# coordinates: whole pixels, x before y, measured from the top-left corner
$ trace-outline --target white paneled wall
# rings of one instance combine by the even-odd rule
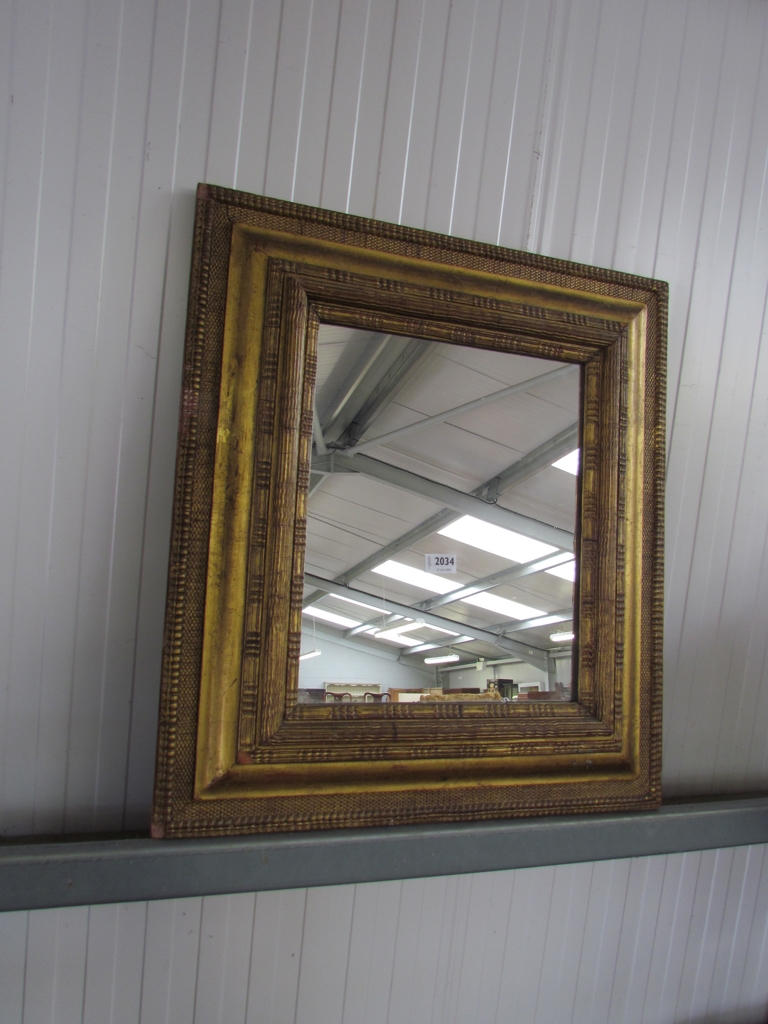
[[[8,0],[0,5],[0,437],[0,831],[16,834],[144,826],[150,799],[178,399],[195,185],[200,180],[667,279],[671,287],[664,783],[667,793],[740,791],[768,786],[768,348],[763,342],[768,275],[768,5],[762,0]],[[768,862],[759,848],[633,861],[320,890],[0,916],[0,1020],[10,1022],[335,1022],[758,1021],[768,1000]]]
[[[768,565],[764,560],[768,518],[768,360],[762,347],[768,274],[768,73],[765,0],[185,0],[11,0],[0,7],[0,71],[9,99],[2,108],[2,249],[0,253],[0,384],[2,516],[0,535],[0,829],[15,834],[144,825],[150,796],[178,397],[195,184],[202,180],[667,279],[671,283],[667,619],[664,778],[667,794],[755,789],[768,783]]]
[[[0,915],[0,984],[3,1024],[70,1024],[402,1024],[763,1024],[768,993],[768,857],[763,847],[407,881]]]

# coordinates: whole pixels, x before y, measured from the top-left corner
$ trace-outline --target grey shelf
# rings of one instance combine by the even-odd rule
[[[671,853],[768,842],[768,796],[667,804],[655,812],[527,819],[452,825],[419,826],[210,839],[158,841],[147,838],[116,838],[96,840],[0,844],[0,910],[5,911],[257,891],[465,873]]]

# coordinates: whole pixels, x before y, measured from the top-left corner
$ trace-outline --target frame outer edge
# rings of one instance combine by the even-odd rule
[[[658,302],[654,321],[653,357],[656,372],[653,408],[644,406],[646,423],[653,426],[653,475],[642,470],[643,515],[653,509],[650,598],[652,617],[642,622],[650,640],[646,665],[641,672],[648,711],[648,789],[628,788],[624,795],[578,796],[577,791],[550,802],[517,804],[514,814],[547,814],[612,808],[650,806],[659,800],[661,736],[661,669],[663,566],[664,392],[667,287],[664,283],[486,245],[283,202],[201,184],[198,189],[195,225],[195,248],[191,268],[181,404],[162,677],[157,771],[152,836],[219,834],[228,829],[234,832],[280,830],[276,819],[247,823],[251,813],[234,801],[226,820],[191,804],[174,783],[179,701],[179,670],[186,601],[185,569],[189,540],[188,504],[194,482],[194,460],[197,449],[197,400],[199,396],[201,358],[205,348],[205,329],[210,283],[214,212],[230,224],[238,222],[237,208],[262,211],[336,227],[341,230],[397,239],[430,250],[470,254],[511,264],[539,269],[550,276],[550,281],[534,276],[530,280],[550,284],[556,272],[571,281],[586,278],[584,292],[593,292],[597,299],[605,294],[596,285],[629,289],[647,296],[654,295]],[[344,814],[322,814],[322,823],[297,822],[298,828],[335,828]],[[499,816],[497,812],[482,811],[448,813],[441,820],[456,820]],[[640,302],[639,297],[613,290],[613,299]],[[179,802],[180,815],[174,820],[174,801]],[[562,293],[575,286],[564,283],[558,286]],[[453,263],[447,259],[443,265],[447,270]]]

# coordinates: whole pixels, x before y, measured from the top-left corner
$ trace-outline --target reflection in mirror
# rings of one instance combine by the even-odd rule
[[[573,594],[576,565],[573,552],[577,497],[580,382],[577,365],[328,325],[320,325],[312,461],[309,491],[302,643],[299,671],[299,702],[559,701],[572,699]]]

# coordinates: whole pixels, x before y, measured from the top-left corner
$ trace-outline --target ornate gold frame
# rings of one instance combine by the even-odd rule
[[[213,187],[198,187],[176,476],[152,835],[170,837],[495,818],[524,815],[655,807],[660,799],[665,343],[667,288],[665,283]],[[296,699],[316,334],[321,321],[582,363],[581,494],[578,524],[578,699],[571,703],[297,704]]]

